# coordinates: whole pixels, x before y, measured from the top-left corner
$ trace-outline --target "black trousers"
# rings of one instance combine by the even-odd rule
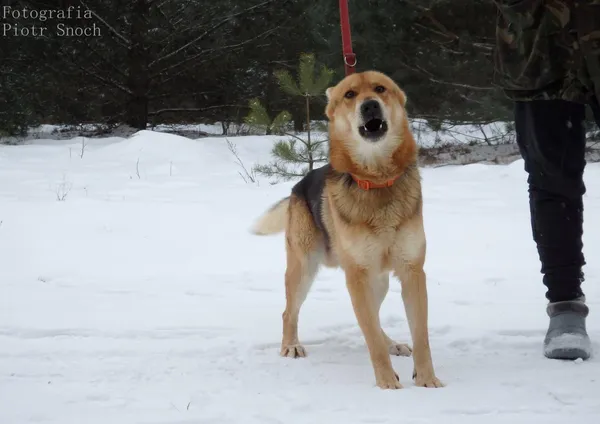
[[[542,100],[536,101],[515,102],[515,120],[517,141],[528,175],[530,209],[533,238],[537,246],[543,277],[543,283],[547,287],[546,298],[551,302],[572,300],[583,295],[581,285],[585,278],[582,269],[585,264],[582,239],[583,229],[583,202],[582,197],[586,190],[583,178],[585,164],[585,130],[583,125],[585,116],[585,105],[559,100]],[[596,102],[593,106],[596,121],[600,124],[600,111]]]

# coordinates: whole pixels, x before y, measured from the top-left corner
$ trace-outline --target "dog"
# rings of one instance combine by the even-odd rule
[[[383,389],[399,389],[403,387],[392,366],[390,355],[413,356],[415,385],[421,387],[437,388],[445,386],[434,373],[428,333],[428,301],[424,266],[426,251],[420,171],[418,167],[418,148],[410,129],[405,107],[407,99],[404,91],[388,76],[375,70],[348,75],[336,85],[326,90],[327,104],[325,110],[329,123],[329,162],[324,166],[310,171],[293,187],[289,196],[276,203],[255,222],[251,232],[257,235],[269,235],[285,231],[286,263],[285,281],[286,305],[283,315],[283,334],[280,355],[287,357],[305,357],[307,352],[298,339],[298,318],[300,310],[320,266],[341,268],[344,272],[354,312],[369,352],[377,386]],[[380,307],[388,292],[390,272],[399,278],[413,346],[393,341],[381,327],[379,316]]]

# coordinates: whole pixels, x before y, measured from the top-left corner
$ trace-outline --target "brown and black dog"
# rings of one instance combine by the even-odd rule
[[[326,91],[328,101],[326,112],[329,122],[329,164],[310,172],[292,188],[291,195],[275,204],[258,220],[253,229],[254,234],[266,235],[285,231],[287,266],[285,275],[286,307],[283,316],[283,334],[281,355],[289,357],[304,357],[307,353],[298,338],[298,318],[300,309],[320,266],[339,267],[343,269],[356,318],[366,341],[378,386],[384,389],[403,388],[391,364],[390,355],[413,356],[415,385],[425,387],[443,387],[433,369],[428,332],[428,303],[425,273],[423,269],[426,253],[426,241],[423,224],[421,180],[417,162],[418,149],[410,129],[405,108],[406,94],[386,75],[373,71],[351,74]],[[379,316],[380,307],[388,291],[390,271],[401,281],[403,299],[414,347],[394,342],[381,328]]]

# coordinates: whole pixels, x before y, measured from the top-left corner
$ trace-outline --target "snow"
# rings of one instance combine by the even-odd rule
[[[255,237],[248,231],[257,216],[287,193],[294,181],[273,185],[262,177],[255,183],[245,183],[223,137],[191,139],[143,130],[130,138],[35,140],[24,146],[0,146],[0,423],[114,424],[395,423],[559,423],[596,423],[600,412],[598,392],[600,361],[594,357],[587,361],[563,362],[544,358],[542,345],[548,319],[537,254],[530,235],[526,185],[522,160],[508,165],[475,165],[423,168],[431,347],[437,376],[448,386],[441,389],[416,388],[411,380],[412,358],[391,358],[405,390],[384,392],[376,387],[366,347],[354,316],[341,270],[322,270],[300,314],[300,337],[309,354],[305,360],[278,356],[284,300],[284,237]],[[600,262],[600,215],[592,212],[600,208],[600,164],[589,164],[587,172],[585,252],[588,262],[584,286],[589,307],[588,328],[596,352],[600,347]],[[381,310],[385,331],[399,342],[410,340],[399,285],[395,282]],[[267,162],[273,137],[231,137],[245,166]]]
[[[433,129],[428,121],[418,118],[409,118],[411,129],[418,144],[423,147],[429,147],[455,145],[471,145],[492,143],[492,145],[503,144],[514,139],[514,132],[511,128],[512,124],[500,121],[483,124],[463,124],[444,122],[438,124],[439,128]],[[5,138],[5,142],[10,141],[17,145],[30,140],[57,139],[69,139],[106,126],[98,123],[97,124],[65,125],[53,125],[45,124],[30,128],[27,135],[22,137]],[[220,137],[223,133],[223,126],[221,122],[210,124],[161,124],[153,125],[150,129],[154,131],[166,133],[181,133],[192,138],[197,138],[206,134]],[[234,136],[257,133],[257,130],[244,124],[240,125],[231,123],[227,125],[229,136]],[[119,127],[112,130],[116,135],[125,136],[130,135],[119,133],[133,130],[126,127]],[[326,124],[326,121],[315,120],[311,122],[313,129]],[[319,132],[312,130],[319,136]],[[301,135],[306,138],[306,133]],[[278,138],[288,138],[282,136]],[[4,140],[0,139],[0,143]]]

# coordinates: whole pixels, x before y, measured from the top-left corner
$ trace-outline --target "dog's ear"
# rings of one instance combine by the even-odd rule
[[[331,99],[331,95],[333,90],[333,87],[330,87],[326,89],[325,93],[328,101],[332,100]]]
[[[402,106],[405,107],[405,106],[407,102],[407,97],[405,93],[402,89],[398,88],[397,95],[399,99]]]
[[[332,120],[333,116],[333,111],[335,107],[335,101],[332,96],[334,87],[330,87],[326,89],[325,93],[327,97],[327,103],[326,107],[325,112],[326,115],[329,120]]]

